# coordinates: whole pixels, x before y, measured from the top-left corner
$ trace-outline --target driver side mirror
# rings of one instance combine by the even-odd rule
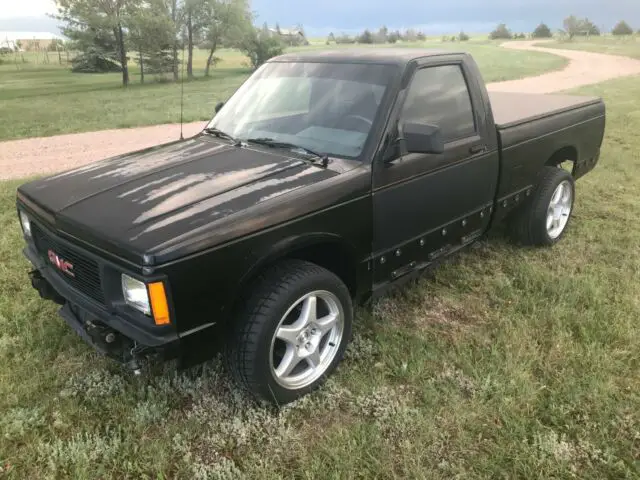
[[[407,153],[443,154],[445,150],[445,144],[441,130],[438,126],[430,124],[406,123],[401,126],[402,135]]]
[[[219,102],[215,107],[215,113],[218,113],[224,105],[224,102]]]

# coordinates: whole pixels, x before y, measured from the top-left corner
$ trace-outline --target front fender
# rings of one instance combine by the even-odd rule
[[[300,252],[311,247],[325,244],[339,247],[347,252],[351,258],[357,258],[357,249],[345,239],[336,234],[328,233],[316,232],[302,235],[287,237],[254,253],[254,261],[251,262],[249,268],[245,271],[238,284],[239,291],[243,291],[251,282],[259,272],[271,265],[282,259],[290,256],[295,252]]]

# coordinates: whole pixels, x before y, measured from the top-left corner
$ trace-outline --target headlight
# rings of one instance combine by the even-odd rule
[[[147,287],[144,283],[125,274],[122,274],[121,280],[123,295],[127,304],[147,315],[150,315],[151,311]]]
[[[21,210],[20,210],[19,214],[20,220],[24,235],[28,237],[31,237],[31,226],[29,217]]]

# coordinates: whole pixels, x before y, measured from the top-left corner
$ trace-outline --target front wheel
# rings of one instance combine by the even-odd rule
[[[562,168],[554,167],[545,167],[541,173],[540,181],[533,195],[528,204],[524,205],[522,210],[516,213],[511,223],[512,233],[516,240],[527,245],[533,245],[546,246],[555,244],[561,239],[567,228],[572,214],[575,197],[575,182],[571,174]]]
[[[309,262],[289,260],[272,267],[257,280],[237,318],[235,328],[230,339],[226,356],[229,369],[235,380],[255,397],[277,404],[286,404],[318,388],[333,371],[341,360],[351,335],[353,313],[351,299],[348,289],[337,276],[325,269]]]

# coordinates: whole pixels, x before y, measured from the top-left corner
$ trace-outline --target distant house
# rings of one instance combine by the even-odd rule
[[[12,50],[35,51],[48,49],[52,42],[56,40],[64,40],[62,36],[47,32],[8,32],[0,31],[0,47],[9,48]]]
[[[309,43],[307,39],[303,30],[299,28],[286,29],[280,28],[270,28],[269,31],[274,35],[278,35],[282,40],[285,44],[294,46],[295,45],[308,45]]]

